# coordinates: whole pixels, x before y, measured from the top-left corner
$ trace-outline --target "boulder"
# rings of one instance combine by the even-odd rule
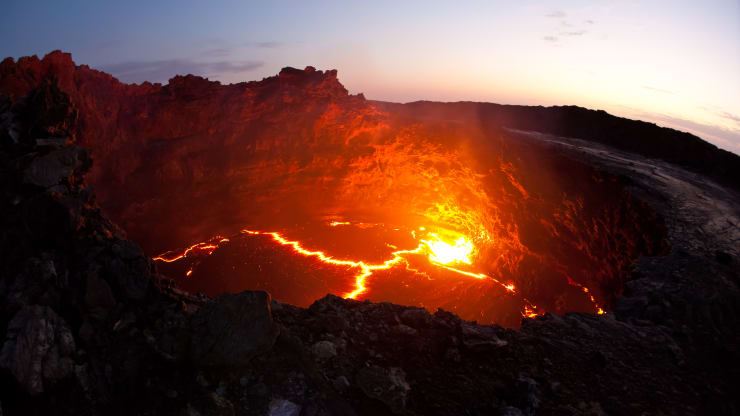
[[[48,188],[71,176],[77,169],[88,169],[91,163],[89,153],[87,150],[74,146],[59,149],[42,156],[34,158],[23,172],[23,179],[25,183],[42,187]]]
[[[191,360],[198,365],[218,367],[245,365],[255,356],[271,349],[279,333],[279,329],[273,320],[270,308],[271,296],[265,291],[246,291],[238,294],[225,294],[208,303],[193,316],[192,324]]]
[[[151,285],[150,261],[146,258],[137,244],[126,240],[117,240],[111,247],[111,253],[101,259],[103,267],[101,274],[107,281],[114,285],[118,293],[129,299],[139,301],[144,299]]]
[[[47,78],[42,81],[31,91],[24,98],[17,108],[27,141],[34,140],[38,138],[57,137],[65,137],[72,136],[77,120],[78,113],[69,96],[59,88],[57,80],[53,78]]]
[[[428,327],[432,321],[432,317],[426,309],[422,308],[409,308],[402,312],[400,316],[401,321],[405,324],[413,328],[419,328]]]
[[[189,403],[183,410],[182,414],[189,416],[231,416],[235,415],[235,411],[233,403],[227,399],[215,392],[209,392],[207,393],[195,398],[194,403]]]
[[[75,350],[75,343],[72,333],[64,320],[57,315],[49,306],[27,305],[16,314],[9,324],[6,338],[0,356],[0,367],[8,369],[18,383],[30,394],[34,395],[44,392],[45,384],[57,382],[73,374],[74,363],[71,357]]]
[[[302,407],[288,400],[282,399],[274,399],[270,404],[268,412],[268,416],[296,416],[300,415]]]
[[[462,342],[465,347],[472,351],[481,352],[487,352],[507,345],[507,341],[501,340],[498,336],[498,329],[493,326],[480,326],[471,324],[467,322],[461,322],[461,328]]]
[[[112,290],[106,281],[100,278],[94,273],[89,273],[87,280],[87,285],[85,297],[86,304],[91,317],[96,320],[101,321],[105,320],[110,310],[115,306],[116,302]]]
[[[407,398],[410,387],[406,381],[404,371],[400,368],[392,367],[388,369],[373,365],[362,369],[358,373],[356,377],[356,383],[367,396],[379,400],[384,403],[395,413],[401,413],[406,409]]]
[[[317,341],[312,347],[312,352],[315,357],[319,360],[327,360],[337,355],[336,345],[330,341]]]

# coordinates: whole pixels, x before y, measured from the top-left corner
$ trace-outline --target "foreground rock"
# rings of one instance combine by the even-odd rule
[[[272,348],[280,330],[273,321],[270,309],[270,295],[265,292],[244,292],[237,295],[223,295],[206,304],[192,319],[193,335],[191,349],[191,360],[199,366],[233,367],[246,365],[254,356],[268,351]]]
[[[8,324],[6,339],[0,357],[0,367],[8,369],[27,393],[33,395],[44,392],[44,384],[54,384],[72,375],[74,366],[73,355],[76,349],[74,338],[66,323],[49,306],[29,305],[20,310]]]

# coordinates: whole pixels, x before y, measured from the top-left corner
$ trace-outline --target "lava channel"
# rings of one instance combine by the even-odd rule
[[[489,282],[501,288],[509,295],[519,298],[521,306],[520,315],[531,318],[545,313],[522,295],[512,281],[502,281],[488,274],[471,270],[476,249],[472,241],[464,236],[460,236],[453,242],[446,241],[436,233],[426,231],[425,226],[418,229],[410,231],[412,238],[417,241],[417,246],[409,249],[399,249],[395,245],[385,244],[393,250],[388,258],[378,262],[346,258],[330,255],[326,251],[306,248],[304,242],[289,239],[281,232],[244,229],[238,235],[227,238],[217,236],[204,242],[199,242],[181,250],[166,252],[153,258],[156,262],[186,264],[185,279],[189,278],[202,259],[209,256],[224,245],[239,237],[266,236],[279,246],[285,246],[298,256],[313,258],[324,264],[342,267],[353,271],[353,288],[338,294],[349,299],[368,298],[368,283],[377,272],[403,266],[403,270],[419,276],[428,278],[430,272],[420,269],[424,266],[420,259],[423,259],[427,269],[450,272],[462,278],[470,278]],[[333,221],[326,224],[333,227],[356,225],[362,228],[368,228],[366,223],[351,223],[347,221]],[[591,300],[600,314],[604,312],[596,303],[592,295]],[[417,232],[424,233],[424,238],[417,238]],[[580,286],[584,292],[589,292],[585,286]]]

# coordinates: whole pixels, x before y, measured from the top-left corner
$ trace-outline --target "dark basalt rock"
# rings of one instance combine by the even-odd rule
[[[248,292],[235,295],[225,294],[208,303],[195,314],[192,321],[193,335],[191,347],[191,357],[196,366],[234,367],[246,365],[255,356],[271,349],[279,333],[279,329],[272,319],[270,308],[270,295],[261,291]]]
[[[88,152],[78,147],[65,147],[33,159],[23,173],[23,181],[28,184],[46,188],[49,188],[57,184],[62,180],[72,176],[75,170],[84,169],[86,165],[90,166],[90,161]]]
[[[387,369],[377,366],[371,366],[362,369],[357,373],[356,382],[360,389],[369,397],[379,400],[388,406],[394,413],[399,414],[406,410],[407,393],[411,389],[405,379],[405,374],[401,368],[393,367]]]
[[[73,335],[66,322],[47,306],[33,305],[27,305],[16,314],[8,324],[7,333],[0,356],[0,367],[8,369],[26,392],[32,395],[43,393],[45,385],[57,383],[64,380],[72,375],[74,366],[73,355],[76,349]]]

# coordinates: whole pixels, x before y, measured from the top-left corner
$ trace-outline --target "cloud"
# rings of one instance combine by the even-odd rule
[[[274,49],[282,47],[283,43],[275,41],[262,41],[258,42],[244,42],[239,44],[235,47],[226,45],[223,41],[218,47],[214,47],[206,50],[200,55],[207,57],[220,58],[232,55],[236,49],[246,47],[268,49]]]
[[[225,57],[231,55],[233,51],[233,49],[229,48],[214,48],[216,49],[211,49],[207,50],[200,54],[203,56],[210,57]]]
[[[706,124],[694,121],[657,113],[641,113],[638,117],[651,121],[669,126],[673,128],[690,132],[724,149],[740,155],[740,129],[728,129],[721,126]]]
[[[94,48],[97,50],[116,48],[123,46],[126,42],[124,40],[120,39],[111,39],[107,40],[101,41],[95,44]]]
[[[740,124],[740,116],[725,111],[721,111],[716,113],[721,117],[728,119],[735,122],[735,123]]]
[[[273,41],[261,41],[259,42],[245,42],[242,44],[243,46],[252,47],[271,49],[279,48],[285,45],[281,42]]]
[[[678,130],[689,132],[719,147],[734,153],[740,155],[740,128],[728,128],[725,126],[687,119],[661,113],[646,111],[646,110],[624,105],[617,105],[621,110],[614,108],[615,112],[614,114],[632,119],[642,120]],[[699,106],[699,109],[710,111],[707,107]]]
[[[212,37],[208,38],[201,38],[195,41],[197,42],[197,43],[216,47],[217,46],[223,46],[228,44],[228,42],[222,38],[218,37]]]
[[[584,21],[584,23],[589,24],[594,24],[595,22],[594,20],[588,19]]]
[[[642,86],[642,88],[655,92],[666,94],[674,95],[678,95],[676,92],[669,90],[659,88],[650,86]]]
[[[163,83],[176,75],[182,75],[189,74],[212,77],[228,73],[237,73],[250,71],[263,66],[264,62],[254,61],[218,61],[214,62],[198,61],[187,59],[169,59],[170,60],[134,61],[122,62],[101,67],[103,71],[110,73],[123,82],[132,83],[140,83],[146,81]]]
[[[277,48],[282,46],[282,43],[274,41],[268,41],[266,42],[257,42],[256,46],[260,47],[261,48]]]
[[[578,31],[574,31],[564,32],[560,32],[559,35],[564,36],[581,36],[587,33],[587,31],[585,30],[582,30]]]
[[[559,40],[566,40],[560,38],[567,37],[583,36],[589,32],[585,29],[585,25],[594,23],[594,20],[584,20],[583,23],[575,24],[565,20],[566,14],[563,10],[558,10],[550,13],[544,16],[551,18],[558,19],[561,29],[553,29],[550,35],[543,37],[543,40],[553,43]]]
[[[727,119],[737,126],[740,130],[740,116],[729,112],[720,107],[712,105],[704,106],[706,105],[701,105],[696,108],[713,114],[721,118]]]

